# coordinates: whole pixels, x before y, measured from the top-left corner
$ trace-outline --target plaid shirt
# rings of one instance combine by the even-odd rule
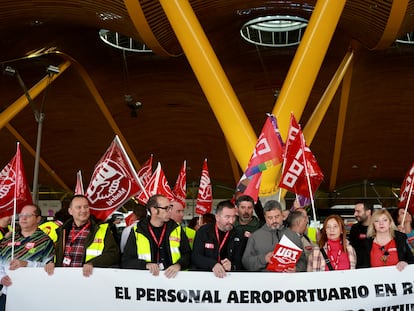
[[[319,248],[320,247],[314,247],[314,248],[310,255],[309,254],[307,270],[309,272],[326,271],[325,269],[326,263],[324,258]],[[350,263],[350,269],[355,269],[356,263],[356,253],[354,249],[347,240],[346,250],[347,249],[348,256]],[[326,243],[324,246],[325,252],[328,252],[327,245]]]
[[[70,263],[63,262],[63,266],[68,267],[83,267],[83,257],[85,249],[85,241],[87,237],[90,232],[90,222],[87,223],[79,227],[76,226],[74,221],[72,227],[65,245],[64,258],[70,259]]]

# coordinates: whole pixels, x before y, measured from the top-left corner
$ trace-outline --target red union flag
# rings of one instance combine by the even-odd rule
[[[408,209],[412,215],[414,212],[414,207],[413,192],[412,194],[413,189],[414,169],[414,163],[413,163],[411,168],[407,173],[401,187],[400,194],[399,208],[400,207],[405,209],[408,205]]]
[[[137,173],[138,176],[143,185],[145,186],[150,179],[152,174],[152,169],[153,155],[151,154],[148,160],[143,164],[141,168]]]
[[[196,210],[195,210],[197,214],[203,215],[207,213],[211,213],[212,207],[212,200],[213,202],[212,191],[211,180],[210,180],[207,162],[207,159],[205,159],[203,165],[202,172],[200,180],[199,190],[196,203]]]
[[[184,161],[179,172],[175,185],[172,192],[175,200],[183,205],[184,209],[186,205],[186,161]]]
[[[270,167],[274,166],[282,162],[283,158],[284,145],[279,132],[276,119],[273,115],[269,114],[264,125],[261,133],[256,143],[256,145],[250,160],[248,164],[245,174],[248,177],[263,171]]]
[[[149,158],[143,165],[141,168],[137,173],[138,177],[140,180],[142,185],[143,185],[145,189],[147,185],[151,178],[152,174],[152,169],[153,155],[151,154]],[[149,198],[149,195],[147,191],[143,191],[141,189],[135,197],[139,202],[145,205]]]
[[[246,177],[246,175],[243,175],[240,180],[236,188],[236,193],[245,195],[249,195],[252,199],[253,198],[254,202],[257,202],[258,200],[259,193],[262,174],[262,172],[260,172],[250,177]]]
[[[166,196],[169,200],[173,200],[174,198],[173,194],[167,180],[163,170],[162,170],[160,162],[159,161],[156,169],[152,175],[145,188],[147,193],[148,193],[149,197],[154,195],[156,194],[160,194]]]
[[[285,157],[285,161],[283,169],[282,176],[279,187],[286,189],[296,194],[309,198],[313,195],[323,179],[323,175],[311,150],[306,146],[302,132],[292,113],[288,139],[286,144]]]
[[[0,218],[13,215],[16,202],[16,213],[19,213],[24,206],[28,204],[33,204],[33,203],[29,187],[28,187],[20,151],[20,145],[18,142],[15,156],[11,160],[3,169],[0,173]]]
[[[89,185],[86,191],[86,196],[89,200],[91,205],[90,208],[91,212],[97,219],[104,220],[133,196],[137,194],[143,188],[128,156],[123,147],[117,135],[112,143],[96,166]]]

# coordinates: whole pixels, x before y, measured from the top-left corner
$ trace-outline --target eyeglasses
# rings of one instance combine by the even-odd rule
[[[158,206],[156,206],[157,209],[168,210],[170,210],[172,207],[172,205],[169,205],[164,207]]]
[[[28,218],[33,216],[37,216],[38,215],[27,213],[21,213],[20,215],[19,213],[19,218]]]

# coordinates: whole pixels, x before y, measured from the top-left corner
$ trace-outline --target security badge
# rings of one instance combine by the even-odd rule
[[[63,265],[68,266],[69,266],[71,262],[71,258],[68,257],[64,257],[63,260]]]

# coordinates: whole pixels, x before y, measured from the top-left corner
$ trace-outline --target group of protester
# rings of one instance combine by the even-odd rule
[[[277,200],[268,200],[262,208],[260,201],[256,205],[251,197],[244,195],[238,197],[235,202],[228,200],[219,202],[213,215],[207,223],[198,218],[197,227],[182,226],[184,207],[178,202],[171,202],[167,197],[158,194],[151,197],[142,211],[138,213],[135,223],[124,229],[120,242],[116,240],[108,222],[98,222],[91,216],[87,197],[80,195],[73,196],[68,209],[69,219],[62,223],[44,224],[39,226],[42,213],[36,205],[26,205],[19,215],[19,228],[12,237],[0,222],[3,238],[0,242],[0,283],[3,287],[0,299],[0,311],[5,308],[7,289],[13,283],[6,271],[26,267],[43,267],[49,275],[53,275],[55,267],[79,267],[86,278],[93,273],[93,267],[149,270],[152,275],[157,276],[162,273],[166,278],[173,278],[182,270],[212,271],[216,277],[223,278],[230,271],[268,271],[275,247],[284,235],[302,251],[294,267],[287,268],[283,272],[326,271],[395,265],[399,271],[414,262],[412,247],[414,234],[411,214],[404,215],[404,210],[396,210],[393,216],[385,209],[373,210],[373,205],[367,202],[356,203],[354,216],[358,222],[352,227],[348,238],[343,219],[337,215],[327,216],[316,241],[311,241],[307,235],[308,225],[308,216],[305,208],[296,208],[284,217],[281,205]]]

